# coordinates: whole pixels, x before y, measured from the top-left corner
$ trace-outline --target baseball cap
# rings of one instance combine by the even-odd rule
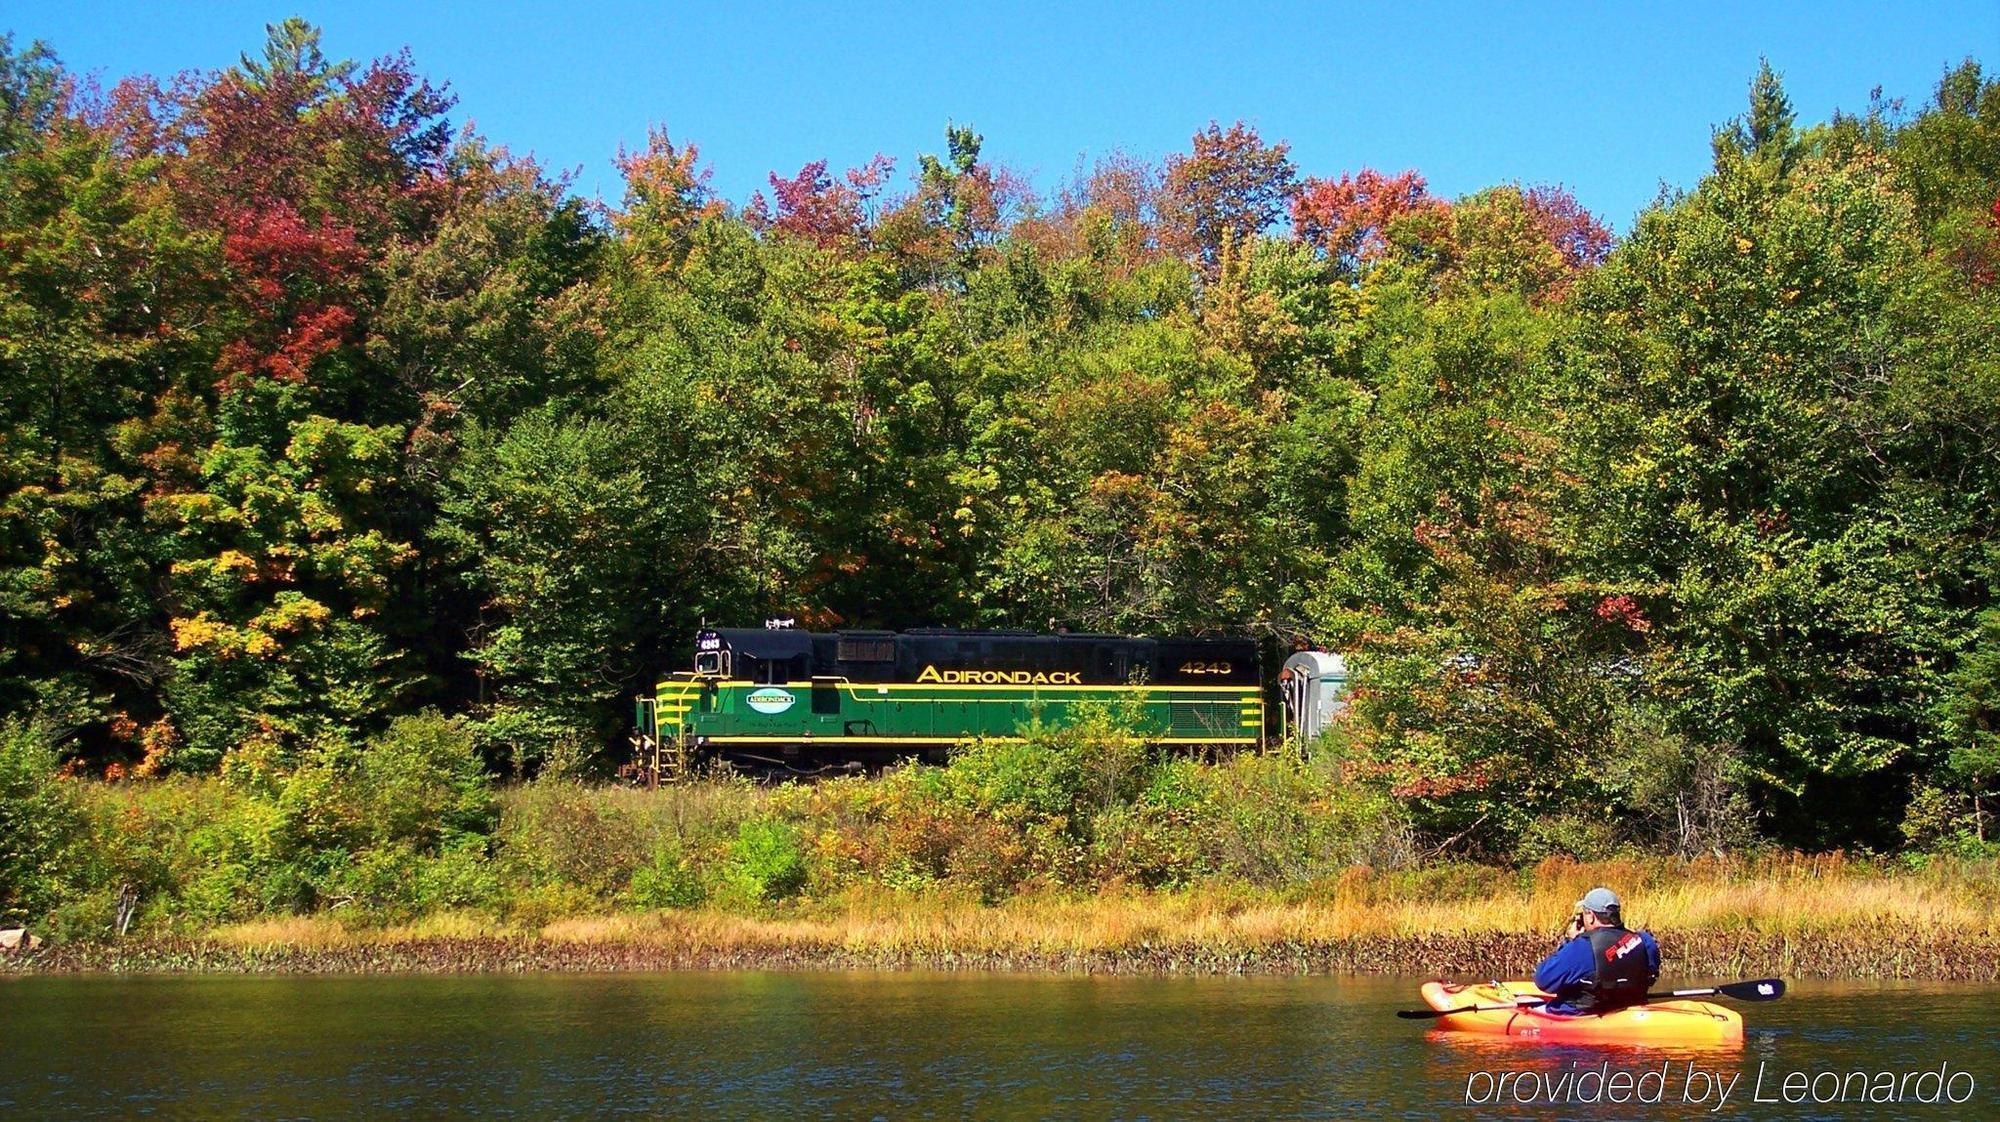
[[[1619,909],[1621,905],[1618,896],[1608,888],[1600,887],[1591,890],[1575,904],[1576,911],[1587,911],[1602,914]]]

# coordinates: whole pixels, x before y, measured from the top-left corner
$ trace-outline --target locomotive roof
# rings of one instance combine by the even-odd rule
[[[787,658],[810,654],[813,641],[817,639],[865,638],[886,639],[904,636],[927,639],[998,639],[1144,643],[1159,642],[1251,642],[1248,636],[1174,637],[1131,636],[1102,633],[1072,632],[1045,633],[1026,630],[988,629],[916,628],[901,631],[848,629],[836,631],[812,632],[798,629],[736,628],[704,628],[703,633],[716,635],[733,650],[763,658]]]

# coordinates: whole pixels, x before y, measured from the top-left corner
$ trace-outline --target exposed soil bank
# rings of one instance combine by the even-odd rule
[[[1277,941],[1249,948],[1169,944],[1086,950],[860,947],[798,939],[715,948],[651,939],[568,939],[543,936],[368,939],[330,946],[276,944],[252,946],[207,939],[179,939],[67,944],[0,958],[0,973],[150,972],[207,973],[392,973],[638,971],[693,969],[914,969],[1132,974],[1353,973],[1473,977],[1521,976],[1550,948],[1545,935],[1487,933],[1449,936],[1372,936],[1309,942]],[[1847,935],[1801,936],[1700,932],[1684,936],[1662,935],[1669,979],[1777,975],[1795,978],[1902,979],[2000,982],[2000,938],[1931,935],[1866,943]]]

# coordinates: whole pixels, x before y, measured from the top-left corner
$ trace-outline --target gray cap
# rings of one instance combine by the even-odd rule
[[[1599,887],[1591,890],[1576,903],[1576,911],[1589,911],[1601,915],[1620,908],[1620,901],[1616,894],[1606,887]]]

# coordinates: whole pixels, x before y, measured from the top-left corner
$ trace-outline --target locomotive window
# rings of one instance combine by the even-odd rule
[[[707,651],[696,654],[695,669],[697,673],[712,674],[721,674],[725,673],[723,666],[723,653],[719,651]]]
[[[803,656],[781,659],[755,659],[756,671],[745,675],[757,684],[783,685],[805,675],[807,659]]]

